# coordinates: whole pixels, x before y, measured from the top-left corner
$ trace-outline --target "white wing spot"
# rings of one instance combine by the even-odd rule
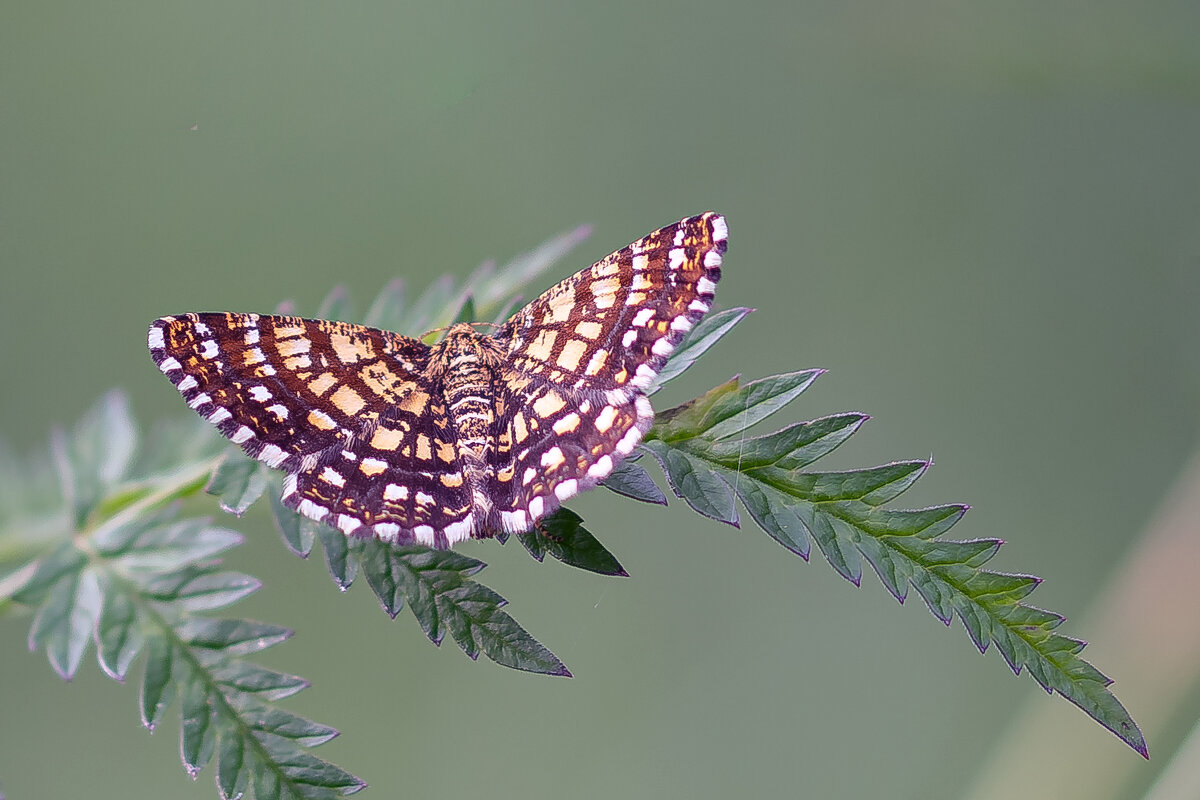
[[[346,482],[344,477],[330,466],[326,466],[321,473],[321,478],[325,481],[340,488],[344,487]]]
[[[624,436],[614,449],[623,456],[628,455],[642,438],[642,431],[636,427],[632,427]]]
[[[674,331],[687,332],[693,327],[693,323],[684,315],[680,315],[673,320],[670,329]]]
[[[528,505],[529,513],[531,520],[536,520],[542,516],[544,511],[544,499],[539,496],[530,501]]]
[[[205,360],[210,360],[217,356],[219,351],[214,340],[205,340],[202,347],[201,355]]]
[[[288,418],[289,413],[287,408],[281,404],[275,404],[268,407],[266,410],[271,413],[280,421],[282,421]]]
[[[364,524],[359,520],[344,514],[338,515],[337,526],[344,534],[349,535]]]
[[[634,377],[629,381],[630,385],[644,390],[648,388],[656,376],[656,372],[650,368],[645,364],[640,364],[637,369]]]
[[[638,332],[633,329],[629,329],[624,335],[622,339],[622,347],[629,348],[638,337]]]
[[[218,424],[231,418],[232,414],[225,408],[217,408],[207,417],[208,421],[214,424]]]
[[[165,348],[164,334],[161,328],[156,325],[149,329],[148,340],[148,347],[153,350]]]
[[[173,357],[169,357],[163,360],[159,365],[159,369],[164,373],[180,370],[182,369],[181,364]]]
[[[459,541],[463,541],[469,538],[472,531],[474,522],[473,518],[473,514],[468,514],[463,520],[449,525],[445,527],[443,532],[449,545],[452,545]]]
[[[578,490],[578,483],[576,479],[569,479],[560,483],[554,488],[554,492],[560,501],[564,501],[575,495]]]
[[[409,496],[409,490],[406,486],[395,484],[387,484],[384,490],[383,496],[385,500],[391,501],[400,500],[406,500]]]
[[[382,541],[397,541],[400,530],[400,525],[393,523],[377,523],[372,527],[375,533]]]
[[[198,383],[194,377],[189,375],[184,378],[177,386],[178,390],[182,392],[190,391],[198,386]]]
[[[194,410],[200,406],[211,402],[211,397],[206,393],[200,393],[188,402],[188,407]]]
[[[278,468],[287,458],[287,454],[277,446],[273,444],[266,444],[257,456],[258,460],[262,461],[272,468]]]
[[[701,295],[711,295],[715,293],[716,284],[704,276],[697,281],[696,288],[697,293]]]
[[[315,520],[320,521],[329,514],[329,509],[319,505],[306,498],[301,500],[298,506],[298,511],[302,514]]]
[[[716,241],[725,241],[728,237],[728,231],[726,222],[724,218],[718,215],[712,218],[711,222],[713,231],[713,239]]]
[[[612,471],[614,464],[610,456],[604,455],[594,464],[588,468],[587,473],[588,477],[599,480],[608,476]]]
[[[435,532],[433,527],[426,525],[421,525],[413,528],[413,533],[417,541],[422,544],[428,546],[433,546],[434,542],[434,536]]]
[[[253,430],[244,425],[239,427],[235,433],[230,437],[233,442],[237,444],[242,444],[254,437]]]
[[[654,308],[644,308],[637,313],[632,321],[632,326],[645,327],[654,316]]]
[[[505,511],[501,512],[502,525],[505,530],[511,533],[517,533],[526,531],[529,527],[529,522],[525,510],[516,510],[514,511]]]
[[[250,388],[249,392],[252,398],[260,403],[264,403],[273,398],[273,395],[265,386],[257,385]]]
[[[672,344],[665,337],[657,340],[652,348],[652,354],[660,356],[668,356],[675,350],[675,346]]]

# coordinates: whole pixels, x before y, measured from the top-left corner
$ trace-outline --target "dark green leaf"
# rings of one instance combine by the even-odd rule
[[[310,748],[318,746],[336,737],[339,733],[335,729],[298,716],[279,708],[269,706],[247,697],[238,704],[239,719],[249,728],[293,740],[302,747]]]
[[[739,439],[733,438],[705,444],[709,458],[738,471],[773,466],[785,471],[797,470],[826,455],[855,433],[868,418],[866,414],[848,413],[790,425],[778,431],[764,436]]]
[[[316,524],[310,526],[302,520],[300,525],[309,527],[320,540],[325,551],[328,568],[332,578],[342,591],[348,589],[357,576],[359,560],[352,556],[351,540],[340,532],[324,525]]]
[[[264,467],[258,462],[240,453],[231,453],[218,465],[205,489],[207,493],[218,497],[221,508],[227,512],[240,516],[262,495],[267,486],[268,479]]]
[[[496,662],[516,669],[558,676],[570,676],[570,672],[557,657],[534,639],[505,612],[499,609],[504,602],[495,592],[475,582],[466,582],[459,586],[436,595],[437,608],[451,633],[464,651],[474,659],[481,651]]]
[[[643,444],[660,462],[676,495],[684,500],[696,511],[711,518],[737,526],[738,518],[732,489],[712,468],[688,452],[674,448],[659,440],[650,440]]]
[[[662,505],[667,505],[667,498],[644,467],[632,460],[625,460],[616,465],[613,471],[599,484],[614,492],[644,502]]]
[[[181,719],[181,753],[186,770],[193,779],[212,757],[216,745],[215,710],[203,681],[196,676],[190,676],[180,681]]]
[[[283,504],[278,486],[273,485],[268,493],[271,506],[272,518],[286,545],[294,553],[303,558],[307,558],[313,546],[315,537],[315,526],[307,524],[308,518],[297,513]]]
[[[806,526],[799,516],[795,507],[799,501],[768,485],[747,478],[736,482],[738,495],[755,522],[782,545],[807,560],[810,552],[810,535]]]
[[[264,650],[290,638],[292,631],[279,626],[237,619],[218,619],[193,617],[183,622],[178,629],[179,636],[193,648],[224,650],[230,655],[239,656]]]
[[[530,531],[518,535],[519,540],[539,563],[547,553],[566,564],[604,575],[628,576],[628,574],[610,552],[588,531],[582,525],[582,519],[574,511],[561,507],[550,515],[544,518]]]
[[[393,618],[403,609],[405,595],[410,572],[400,559],[394,557],[394,553],[389,546],[377,540],[373,539],[365,541],[361,555],[361,567],[369,585],[380,601],[385,612]]]
[[[245,692],[258,695],[269,701],[279,700],[297,693],[310,685],[308,681],[300,677],[279,672],[240,660],[228,660],[213,667],[212,671],[213,679],[223,685]]]
[[[237,728],[230,726],[222,726],[218,732],[218,756],[217,784],[223,800],[243,796],[250,777],[245,752],[246,742]]]

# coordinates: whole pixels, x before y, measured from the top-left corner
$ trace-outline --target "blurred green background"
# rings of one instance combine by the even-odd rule
[[[732,237],[717,301],[759,310],[658,402],[677,403],[726,378],[817,366],[831,369],[788,413],[795,418],[862,409],[874,419],[828,462],[839,468],[934,455],[938,465],[902,499],[907,507],[962,500],[975,508],[952,534],[1008,540],[993,565],[1047,578],[1031,602],[1071,616],[1064,632],[1092,640],[1084,612],[1129,553],[1195,447],[1200,393],[1200,5],[1174,2],[802,3],[7,3],[0,7],[0,412],[4,438],[23,450],[43,445],[49,426],[74,420],[107,387],[125,386],[141,419],[188,413],[144,351],[147,321],[186,310],[268,311],[287,296],[308,312],[338,282],[364,302],[396,275],[418,288],[444,273],[462,276],[486,257],[505,259],[583,221],[596,232],[544,285],[671,221],[712,207],[727,215]],[[965,794],[1022,703],[1052,704],[1095,761],[1126,765],[1112,797],[1140,797],[1200,713],[1194,687],[1149,735],[1149,765],[1082,713],[974,649],[958,623],[947,632],[916,598],[899,607],[871,575],[857,591],[817,557],[807,566],[749,524],[741,532],[700,518],[678,503],[666,511],[595,492],[572,503],[633,576],[607,580],[483,541],[461,549],[490,563],[481,580],[511,600],[511,613],[574,670],[571,681],[524,675],[427,643],[408,613],[390,622],[364,586],[340,596],[320,562],[290,557],[259,508],[234,524],[249,540],[228,562],[266,581],[242,613],[297,629],[299,635],[261,660],[314,682],[286,706],[344,732],[318,752],[370,782],[369,797],[953,797]],[[211,766],[194,785],[180,767],[175,721],[149,736],[139,727],[135,686],[111,683],[91,662],[69,686],[24,647],[28,618],[0,618],[0,790],[15,798],[215,797]],[[1138,721],[1136,654],[1113,688]],[[1180,584],[1167,605],[1196,617],[1194,588]],[[1123,643],[1097,639],[1086,653],[1102,669]]]

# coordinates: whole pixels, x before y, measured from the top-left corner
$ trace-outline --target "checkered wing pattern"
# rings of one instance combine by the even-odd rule
[[[711,307],[728,233],[724,218],[712,211],[660,229],[557,284],[510,318],[496,334],[507,345],[513,369],[575,392],[608,392],[627,400],[636,393],[644,392],[684,336]]]
[[[443,398],[425,375],[431,349],[417,340],[357,325],[280,316],[220,313],[164,317],[151,325],[148,342],[154,360],[191,406],[252,457],[289,473],[284,484],[284,502],[301,513],[350,533],[370,531],[386,539],[409,542],[422,538],[445,547],[445,533],[469,513],[470,495],[464,489]]]
[[[387,541],[445,547],[467,538],[525,531],[568,498],[601,482],[633,449],[654,421],[646,390],[679,343],[711,305],[727,237],[724,219],[711,211],[661,229],[556,285],[508,320],[493,336],[479,334],[470,324],[455,324],[436,345],[357,325],[292,317],[226,313],[167,316],[151,324],[148,341],[152,357],[193,409],[254,458],[287,472],[282,498],[289,507],[351,535],[376,536]]]
[[[654,413],[645,391],[684,337],[711,306],[728,234],[724,218],[710,211],[656,231],[556,285],[509,319],[495,335],[508,349],[508,362],[500,377],[506,413],[501,416],[491,494],[505,530],[520,531],[576,493],[596,486],[636,445],[653,423]]]

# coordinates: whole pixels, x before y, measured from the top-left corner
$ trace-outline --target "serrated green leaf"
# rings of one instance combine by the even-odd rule
[[[653,454],[663,467],[673,491],[699,513],[734,526],[739,524],[732,488],[710,466],[686,451],[671,447],[660,440],[649,440],[642,445]]]
[[[388,561],[387,571],[395,576],[412,613],[427,636],[434,643],[439,645],[444,636],[445,628],[435,600],[439,594],[461,585],[467,577],[476,573],[484,567],[482,562],[451,551],[440,551],[417,546],[396,549],[380,543],[376,547],[364,548],[364,557]]]
[[[366,786],[362,781],[338,767],[301,750],[288,740],[265,733],[258,733],[257,737],[271,755],[278,772],[272,774],[283,779],[284,785],[277,788],[275,794],[263,794],[256,784],[256,800],[272,797],[293,797],[316,800],[354,794]],[[287,791],[281,796],[278,791]],[[264,788],[269,788],[270,784],[266,784]]]
[[[141,696],[141,713],[143,725],[151,731],[156,727],[162,713],[174,697],[175,683],[171,680],[174,667],[174,652],[169,642],[163,637],[150,637],[147,642],[147,659],[143,677]]]
[[[294,553],[303,558],[307,558],[311,551],[315,538],[315,527],[306,523],[307,518],[288,508],[282,503],[279,487],[273,485],[268,493],[271,506],[272,518],[287,547]]]
[[[765,484],[748,479],[735,482],[738,495],[756,523],[773,538],[788,549],[807,560],[810,552],[810,534],[805,524],[798,514],[795,506],[799,501]]]
[[[436,603],[440,616],[461,648],[474,660],[481,651],[497,663],[516,669],[550,675],[571,676],[566,667],[556,656],[530,636],[510,615],[499,609],[505,601],[493,591],[475,582],[466,582],[459,586],[436,595]]]
[[[294,633],[285,627],[237,619],[221,619],[193,617],[184,621],[177,629],[180,637],[192,647],[226,651],[229,655],[241,656],[267,649],[291,637]]]
[[[218,465],[205,489],[206,493],[219,497],[220,508],[239,517],[260,498],[267,487],[268,479],[265,469],[260,463],[240,453],[230,453]]]
[[[771,466],[787,472],[800,469],[833,451],[859,428],[869,418],[865,414],[847,413],[789,425],[776,432],[762,436],[741,439],[735,438],[704,444],[707,457],[737,471],[742,471]]]
[[[251,576],[235,572],[214,572],[207,568],[189,567],[179,571],[160,576],[145,584],[144,591],[149,598],[162,602],[173,602],[180,608],[190,612],[218,609],[232,604],[261,588],[261,583]]]
[[[666,383],[683,373],[754,309],[737,307],[707,314],[703,317],[687,335],[652,382],[647,391],[647,395],[653,395]]]
[[[223,800],[241,797],[244,793],[250,778],[245,751],[245,741],[236,728],[228,726],[218,728],[218,752],[217,785]]]
[[[308,681],[297,676],[279,672],[241,660],[229,660],[212,667],[212,678],[219,683],[242,692],[255,694],[269,701],[279,700],[290,696],[310,686]]]
[[[352,551],[351,540],[338,531],[324,525],[309,525],[302,520],[300,525],[309,527],[320,541],[325,552],[327,564],[331,576],[342,591],[348,590],[357,576],[359,561]]]
[[[201,680],[189,675],[180,681],[181,721],[181,753],[185,768],[191,777],[195,777],[211,758],[216,748],[215,709],[206,687]]]
[[[170,523],[157,523],[144,528],[136,528],[136,537],[125,546],[121,554],[113,560],[124,570],[164,573],[216,555],[242,542],[241,535],[231,530],[213,526],[205,519],[189,519]]]
[[[574,512],[561,506],[556,511],[539,521],[532,530],[518,535],[519,540],[539,563],[547,553],[566,564],[603,575],[617,575],[625,577],[629,575],[611,553],[588,531],[582,525],[582,519]]]
[[[814,369],[771,376],[739,386],[736,378],[689,403],[660,413],[656,418],[656,425],[646,437],[672,441],[702,436],[713,441],[737,434],[763,420],[789,403],[810,386],[824,371]]]
[[[295,741],[299,746],[307,748],[316,747],[336,737],[339,732],[335,729],[309,720],[276,707],[269,706],[246,697],[238,705],[239,718],[243,724],[253,730],[271,734]]]
[[[612,472],[599,484],[614,492],[644,502],[661,505],[667,505],[666,497],[645,468],[633,460],[625,460],[616,465]]]
[[[127,594],[113,587],[111,576],[102,576],[100,583],[101,594],[104,600],[96,632],[99,659],[102,669],[112,678],[123,681],[133,661],[145,646],[145,638],[139,626],[135,607]]]
[[[369,585],[379,600],[385,612],[393,619],[403,609],[406,585],[408,579],[407,570],[400,560],[393,557],[389,547],[383,543],[373,539],[365,541],[361,555],[361,567]]]
[[[879,505],[895,497],[911,486],[923,474],[929,463],[924,461],[904,461],[863,469],[834,472],[803,472],[790,474],[775,467],[765,467],[746,471],[751,477],[781,488],[798,498],[814,503],[831,503],[837,501],[859,501],[872,505]]]

